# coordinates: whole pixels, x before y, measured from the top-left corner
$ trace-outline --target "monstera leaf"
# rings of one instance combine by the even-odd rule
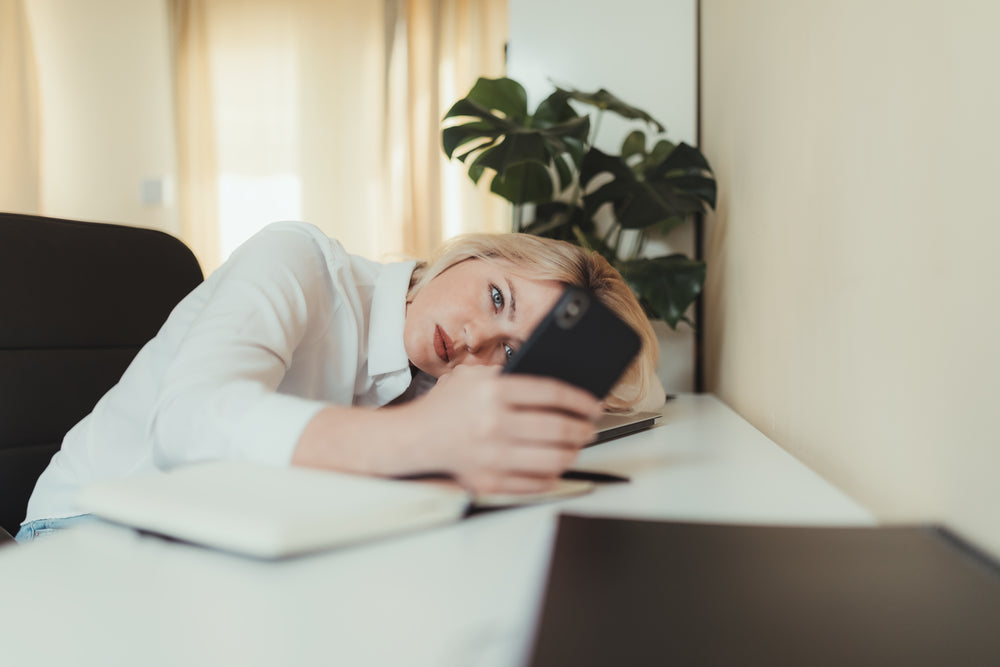
[[[558,201],[538,205],[535,209],[534,219],[526,224],[521,230],[526,233],[567,241],[598,252],[610,262],[614,263],[615,257],[614,249],[609,246],[604,238],[598,234],[594,219],[586,214],[582,208],[574,204]]]
[[[701,292],[706,272],[705,263],[679,254],[652,258],[618,257],[622,229],[654,229],[664,233],[691,220],[691,215],[716,206],[717,184],[707,161],[697,148],[658,137],[648,146],[646,133],[638,129],[627,134],[619,156],[604,153],[592,146],[590,115],[580,115],[573,106],[583,104],[597,109],[597,117],[608,111],[625,119],[644,122],[657,135],[665,134],[664,126],[646,112],[628,104],[605,89],[590,93],[558,87],[530,114],[524,87],[509,78],[490,79],[480,78],[467,96],[454,104],[443,119],[442,144],[447,157],[465,162],[470,179],[477,183],[488,176],[491,191],[516,205],[516,230],[571,242],[599,252],[621,272],[650,316],[664,319],[673,329],[682,321],[692,324],[684,314]],[[598,211],[611,206],[613,220],[594,221]],[[533,219],[523,219],[532,210]]]
[[[639,259],[620,262],[616,262],[616,267],[651,316],[663,319],[671,328],[675,328],[681,320],[691,324],[684,313],[701,292],[706,273],[706,266],[703,261],[693,260],[682,254],[674,254],[650,259]]]
[[[677,146],[666,139],[659,139],[652,148],[647,150],[645,133],[639,130],[635,130],[628,135],[623,142],[620,157],[628,162],[634,173],[642,174],[652,167],[662,162]]]
[[[588,185],[599,175],[608,174],[612,179],[584,197],[585,208],[591,216],[604,204],[609,203],[613,205],[616,222],[625,228],[634,229],[658,225],[665,232],[686,221],[690,214],[704,212],[706,207],[714,207],[716,199],[716,184],[701,153],[682,142],[655,162],[648,160],[653,154],[643,154],[642,169],[635,171],[623,157],[609,155],[592,147],[585,156],[581,166],[580,181]]]
[[[567,96],[558,91],[541,103],[533,116],[528,114],[526,93],[520,84],[508,78],[492,79],[480,78],[467,96],[454,104],[444,117],[445,122],[453,119],[442,132],[442,145],[447,156],[468,163],[468,174],[476,184],[487,170],[493,172],[490,190],[515,204],[550,201],[555,193],[570,184],[582,156],[589,127],[589,117],[576,114],[567,102]],[[556,173],[556,183],[552,180],[551,172]]]
[[[563,93],[570,98],[602,110],[610,111],[624,118],[632,120],[641,120],[655,126],[660,134],[666,131],[661,123],[644,111],[628,104],[603,88],[593,93],[585,93],[580,91],[557,88],[557,92]]]

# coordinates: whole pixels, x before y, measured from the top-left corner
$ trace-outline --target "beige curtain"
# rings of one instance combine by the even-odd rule
[[[182,233],[209,271],[236,246],[269,220],[302,219],[317,225],[352,251],[376,259],[425,255],[444,239],[462,231],[505,230],[508,214],[502,200],[476,190],[459,165],[446,162],[440,147],[440,119],[451,104],[466,93],[478,76],[501,76],[507,28],[505,0],[171,0],[176,54]]]
[[[499,198],[473,186],[461,163],[448,163],[443,156],[440,141],[441,119],[454,102],[465,95],[479,76],[496,77],[505,74],[504,50],[507,34],[507,0],[397,0],[393,4],[398,14],[394,38],[389,43],[387,135],[391,138],[388,148],[396,154],[389,157],[393,209],[389,220],[399,227],[392,232],[403,241],[404,250],[423,257],[443,240],[460,233],[479,231],[506,231],[509,227],[509,207]]]
[[[0,0],[0,211],[37,214],[41,212],[40,161],[40,124],[37,71],[24,0]]]
[[[177,142],[177,198],[180,235],[196,255],[206,275],[218,265],[220,258],[219,244],[218,183],[216,166],[211,72],[205,3],[194,0],[176,0],[169,4],[174,68],[174,89]]]

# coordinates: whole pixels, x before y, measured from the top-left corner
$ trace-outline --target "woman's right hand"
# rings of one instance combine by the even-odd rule
[[[601,402],[585,391],[558,380],[526,375],[502,375],[498,366],[459,366],[424,396],[398,409],[405,412],[417,438],[412,445],[422,449],[419,458],[430,468],[450,472],[459,483],[475,493],[532,493],[549,489],[574,462],[580,449],[595,438],[594,422],[602,412]]]

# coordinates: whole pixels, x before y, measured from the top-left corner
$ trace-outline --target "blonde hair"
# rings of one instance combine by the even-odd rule
[[[535,280],[554,280],[565,284],[589,289],[606,306],[632,327],[640,336],[642,347],[640,353],[605,399],[608,409],[617,411],[628,410],[640,404],[651,408],[651,402],[662,403],[663,390],[656,375],[659,353],[657,338],[648,319],[634,295],[619,273],[600,254],[566,242],[520,233],[503,234],[465,234],[447,241],[427,262],[417,263],[406,300],[411,301],[420,289],[448,268],[468,259],[498,260],[506,262],[523,271],[522,276]]]

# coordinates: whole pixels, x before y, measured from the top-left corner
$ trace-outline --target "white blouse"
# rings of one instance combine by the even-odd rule
[[[235,251],[230,259],[178,304],[156,336],[142,348],[120,380],[65,437],[62,446],[40,478],[29,501],[26,521],[77,515],[73,499],[83,486],[95,481],[167,469],[187,463],[217,459],[240,459],[287,466],[303,428],[325,404],[381,406],[402,395],[413,379],[403,344],[405,301],[414,262],[380,264],[350,254],[315,227],[302,223],[276,223],[265,228]]]

